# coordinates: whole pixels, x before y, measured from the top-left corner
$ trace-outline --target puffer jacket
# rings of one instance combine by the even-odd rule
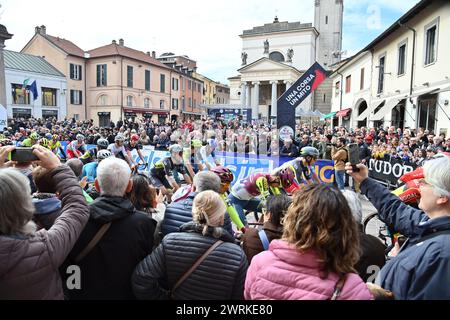
[[[248,300],[265,300],[269,299],[280,300],[328,300],[332,297],[336,284],[339,280],[339,276],[334,273],[330,273],[326,279],[320,279],[320,265],[318,256],[314,251],[309,251],[302,254],[296,248],[284,241],[280,240],[274,240],[270,243],[269,251],[265,251],[253,257],[253,259],[247,273],[244,296]],[[368,300],[373,298],[365,284],[357,274],[351,273],[346,275],[345,282],[338,300]]]
[[[32,201],[35,208],[34,215],[33,219],[40,228],[44,228],[48,230],[53,224],[55,220],[61,213],[61,201],[57,198],[55,194],[45,193],[34,193]]]
[[[192,211],[193,201],[198,192],[191,192],[187,197],[181,200],[172,203],[167,206],[165,211],[164,218],[161,224],[161,232],[163,237],[173,232],[180,232],[180,227],[184,224],[192,221]],[[224,224],[223,228],[227,231],[232,235],[233,233],[232,229],[231,220],[228,213],[225,213]]]
[[[171,234],[165,237],[160,245],[136,267],[132,280],[132,284],[135,295],[140,299],[170,299],[170,290],[189,269],[218,239],[209,236],[205,236],[201,233],[202,227],[193,223],[182,225],[181,232]],[[222,229],[223,235],[219,238],[224,242],[212,251],[206,258],[175,291],[173,298],[183,300],[207,300],[212,299],[217,300],[242,299],[245,277],[248,265],[246,257],[242,249],[234,243],[234,239]]]
[[[361,182],[361,190],[369,199],[378,211],[380,219],[393,227],[396,231],[409,238],[404,244],[396,257],[387,262],[380,272],[376,282],[382,287],[393,292],[396,299],[450,299],[450,216],[443,216],[431,219],[422,211],[405,204],[382,185],[369,178]]]
[[[59,166],[49,172],[54,181],[62,203],[61,215],[56,220],[49,230],[41,229],[31,237],[17,236],[0,236],[0,299],[63,299],[63,288],[58,269],[74,245],[89,217],[89,211],[77,179],[70,168],[66,166]]]

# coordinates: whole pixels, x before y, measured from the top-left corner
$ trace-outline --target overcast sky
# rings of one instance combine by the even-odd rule
[[[5,25],[10,33],[14,34],[13,39],[6,42],[7,49],[20,51],[34,35],[34,26],[46,24],[48,34],[70,40],[86,51],[110,43],[114,39],[124,38],[126,46],[145,52],[155,50],[158,55],[167,52],[186,55],[197,61],[198,71],[212,79],[226,83],[228,77],[236,75],[241,63],[240,56],[242,44],[239,35],[246,29],[272,22],[275,15],[282,21],[314,22],[314,0],[218,0],[201,0],[189,1],[181,0],[155,1],[129,0],[125,1],[113,0],[0,0],[0,23]],[[419,0],[344,0],[344,19],[343,50],[347,50],[347,56],[356,53],[414,5]]]

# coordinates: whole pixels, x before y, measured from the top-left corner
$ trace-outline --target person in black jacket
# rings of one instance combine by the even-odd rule
[[[218,194],[213,191],[205,191],[196,195],[193,204],[193,222],[183,225],[180,233],[172,233],[164,238],[161,244],[137,266],[132,278],[133,291],[139,299],[166,299],[170,298],[178,300],[220,300],[243,299],[244,285],[248,264],[245,254],[239,245],[234,243],[234,238],[222,228],[226,206]],[[218,244],[195,269],[188,272],[200,257],[216,243]],[[186,275],[185,281],[178,282]]]
[[[294,145],[292,140],[290,139],[286,139],[280,153],[281,156],[296,157],[298,156],[298,148]]]
[[[358,135],[360,136],[357,136],[357,141],[359,148],[359,156],[361,163],[365,164],[369,163],[369,161],[371,157],[371,152],[369,148],[365,142],[364,143],[364,138],[362,135]]]
[[[350,190],[341,190],[348,203],[348,204],[357,223],[360,237],[360,248],[361,254],[359,259],[355,266],[356,270],[365,283],[367,282],[370,276],[383,267],[386,261],[385,253],[386,247],[377,237],[363,233],[362,216],[362,205],[356,193]]]
[[[101,161],[97,170],[96,188],[102,193],[90,206],[90,219],[68,257],[66,265],[78,265],[81,270],[81,289],[66,290],[69,299],[96,300],[101,299],[116,300],[135,299],[132,290],[130,280],[133,270],[140,261],[152,251],[156,222],[141,212],[137,211],[129,199],[124,196],[132,189],[130,168],[125,161],[112,157]],[[103,226],[107,230],[97,243],[83,258],[80,255]]]

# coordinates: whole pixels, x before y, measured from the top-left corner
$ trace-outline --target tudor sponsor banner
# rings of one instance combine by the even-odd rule
[[[393,185],[396,185],[399,179],[403,174],[414,171],[417,167],[417,165],[408,162],[404,162],[399,159],[392,159],[388,161],[371,159],[369,162],[369,175],[370,177],[384,182],[388,182]]]
[[[295,108],[303,102],[326,78],[326,72],[318,62],[316,62],[277,100],[277,127],[280,128],[287,126],[291,127],[295,132]]]

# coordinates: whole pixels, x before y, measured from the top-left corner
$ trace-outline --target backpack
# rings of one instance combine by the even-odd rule
[[[268,238],[267,235],[263,229],[261,229],[258,233],[258,235],[262,243],[265,252],[266,251],[269,249],[269,243],[270,243]]]

